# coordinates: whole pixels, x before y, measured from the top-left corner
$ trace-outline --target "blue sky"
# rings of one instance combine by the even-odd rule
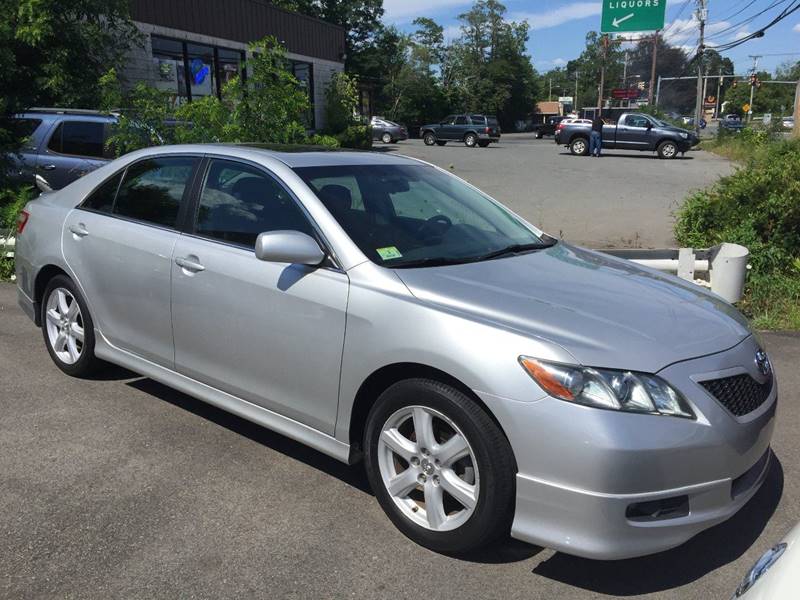
[[[528,49],[538,71],[545,71],[556,66],[563,66],[569,60],[578,56],[584,46],[585,33],[600,27],[601,1],[545,0],[505,0],[508,17],[514,20],[528,20],[532,30]],[[782,9],[791,4],[791,0],[737,0],[708,0],[709,16],[707,31],[709,45],[727,42],[756,31],[771,20]],[[747,55],[761,54],[759,69],[773,70],[787,60],[800,60],[800,10],[767,31],[764,38],[752,40],[723,54],[735,61],[737,73],[745,73],[753,62]],[[418,16],[430,17],[445,27],[446,36],[453,37],[458,34],[458,16],[472,5],[472,0],[384,0],[385,20],[405,31],[413,31],[412,20]],[[697,47],[698,24],[694,17],[695,0],[668,0],[665,34],[673,45],[682,46],[691,52]],[[750,17],[778,2],[776,6],[750,22]],[[768,56],[775,54],[796,52],[796,55]]]

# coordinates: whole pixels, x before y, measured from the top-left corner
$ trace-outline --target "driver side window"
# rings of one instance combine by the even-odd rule
[[[647,118],[641,116],[635,115],[630,115],[626,117],[626,125],[632,127],[646,128],[649,122]]]

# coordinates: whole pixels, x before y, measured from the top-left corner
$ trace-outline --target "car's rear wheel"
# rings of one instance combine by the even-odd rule
[[[425,145],[431,146],[435,144],[437,142],[436,137],[432,132],[428,132],[424,134],[423,139]]]
[[[384,132],[381,137],[381,139],[384,144],[388,144],[392,143],[393,140],[391,134],[387,132]]]
[[[543,137],[543,133],[539,131],[537,131],[536,134],[536,139],[542,139]]]
[[[94,372],[102,363],[94,354],[95,341],[93,323],[84,299],[71,279],[63,275],[59,275],[50,280],[43,297],[41,318],[43,334],[47,350],[55,364],[64,372],[72,376],[79,377],[87,376]]]
[[[462,392],[440,382],[423,379],[411,379],[394,384],[382,394],[371,411],[367,421],[364,444],[366,468],[372,488],[381,506],[396,526],[413,541],[437,551],[460,553],[485,545],[508,532],[513,514],[516,466],[509,443],[499,428],[484,410]]]
[[[659,145],[657,150],[658,156],[662,159],[674,159],[677,155],[678,151],[677,144],[671,141],[664,141]]]
[[[473,133],[468,133],[464,138],[464,143],[466,146],[471,148],[476,146],[478,142],[478,140],[477,136]]]
[[[587,155],[589,147],[587,140],[579,137],[573,140],[569,145],[571,153],[574,155],[579,156]]]

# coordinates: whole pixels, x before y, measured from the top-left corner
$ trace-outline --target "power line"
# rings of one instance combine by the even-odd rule
[[[729,50],[745,43],[753,39],[763,37],[765,34],[766,30],[770,28],[786,18],[793,13],[800,9],[800,1],[798,3],[785,9],[780,13],[771,21],[755,32],[737,40],[725,44],[721,44],[717,46],[710,46],[709,48],[714,49],[720,52]]]
[[[717,39],[721,36],[730,31],[741,28],[741,27],[750,23],[760,16],[772,9],[780,5],[790,1],[791,0],[777,0],[764,9],[753,15],[737,23],[718,31],[716,31],[708,37],[709,40],[713,39]],[[721,24],[722,21],[716,22]]]

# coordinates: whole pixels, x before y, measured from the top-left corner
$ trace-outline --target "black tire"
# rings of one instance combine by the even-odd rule
[[[677,156],[678,152],[678,148],[676,143],[672,141],[668,140],[663,142],[658,146],[657,151],[659,158],[664,159],[673,159]]]
[[[425,145],[430,146],[435,145],[433,144],[437,143],[436,136],[431,132],[426,132],[423,136],[423,140],[425,144]]]
[[[384,132],[381,137],[381,141],[385,144],[389,144],[393,142],[394,141],[390,133],[388,132]]]
[[[445,141],[435,141],[436,145],[441,147],[446,145],[447,142]]]
[[[478,138],[476,134],[472,133],[467,133],[464,138],[464,142],[465,146],[472,148],[476,146],[478,142]]]
[[[477,143],[480,148],[485,148],[489,146],[491,142],[485,141],[481,141]]]
[[[81,378],[89,376],[98,370],[104,363],[94,355],[95,341],[93,322],[84,298],[78,288],[70,278],[64,275],[57,275],[50,280],[43,295],[41,306],[41,319],[43,336],[47,350],[56,366],[68,375]],[[67,290],[78,304],[84,337],[78,360],[71,364],[64,361],[58,356],[50,341],[48,330],[48,319],[47,310],[49,297],[59,288]]]
[[[381,394],[368,416],[364,437],[365,464],[370,483],[378,501],[390,519],[400,531],[416,543],[436,551],[448,553],[464,553],[486,545],[501,536],[508,535],[514,511],[516,465],[509,442],[497,425],[477,403],[455,388],[437,381],[424,379],[411,379],[396,383]],[[478,499],[471,515],[459,526],[447,531],[435,531],[417,524],[402,512],[386,488],[380,469],[378,456],[379,440],[384,425],[397,411],[414,406],[421,406],[436,411],[450,419],[461,430],[473,453],[478,470]]]
[[[542,139],[543,137],[543,133],[539,131],[537,131],[536,134],[536,139]]]
[[[578,156],[584,156],[589,154],[589,145],[588,140],[582,137],[577,137],[570,142],[569,147],[572,154]]]

